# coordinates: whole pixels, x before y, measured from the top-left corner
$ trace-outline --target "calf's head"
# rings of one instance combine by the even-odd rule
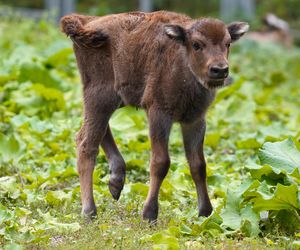
[[[222,22],[220,20],[207,18],[208,19],[200,19],[195,21],[185,28],[179,25],[165,25],[164,30],[168,37],[178,42],[185,47],[187,54],[189,68],[200,83],[206,88],[211,89],[224,86],[229,82],[228,73],[229,75],[229,70],[228,57],[230,44],[236,41],[248,31],[249,25],[243,22],[235,22],[227,26]]]

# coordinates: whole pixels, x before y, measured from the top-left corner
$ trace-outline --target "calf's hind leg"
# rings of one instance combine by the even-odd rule
[[[84,90],[84,107],[85,111],[84,118],[84,124],[77,137],[77,164],[79,175],[81,192],[82,208],[82,214],[89,217],[96,215],[96,208],[93,196],[93,172],[97,155],[99,149],[99,145],[103,138],[107,130],[109,118],[118,105],[120,101],[116,94],[107,88],[100,85],[96,85]]]
[[[108,126],[106,132],[102,140],[101,145],[105,153],[109,163],[110,175],[109,185],[109,189],[114,199],[118,200],[120,196],[120,194],[123,188],[125,180],[125,172],[126,168],[124,160],[117,147],[113,138],[109,125]]]

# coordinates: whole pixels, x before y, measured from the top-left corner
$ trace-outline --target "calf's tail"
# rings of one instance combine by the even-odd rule
[[[98,48],[102,46],[106,43],[108,39],[108,35],[99,29],[93,29],[85,27],[85,24],[94,19],[93,17],[84,16],[82,15],[73,14],[65,16],[60,20],[60,21],[62,33],[63,31],[76,45],[80,47],[91,48]]]

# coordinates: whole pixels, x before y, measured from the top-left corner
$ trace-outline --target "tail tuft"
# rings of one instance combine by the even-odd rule
[[[61,30],[77,45],[81,47],[92,48],[96,48],[100,47],[104,45],[108,39],[108,35],[104,34],[102,30],[98,29],[89,29],[84,27],[85,21],[84,19],[89,17],[82,16],[80,15],[72,14],[63,17],[60,22],[61,24]]]
[[[65,16],[61,19],[60,24],[61,22],[61,30],[68,36],[73,36],[75,35],[83,29],[83,25],[81,21],[80,20],[77,15],[73,14],[71,15]]]

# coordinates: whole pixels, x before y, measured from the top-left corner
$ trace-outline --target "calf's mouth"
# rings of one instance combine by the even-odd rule
[[[233,80],[233,78],[229,76],[228,77],[220,79],[209,79],[207,83],[207,86],[212,89],[224,87],[229,85],[232,84]]]

